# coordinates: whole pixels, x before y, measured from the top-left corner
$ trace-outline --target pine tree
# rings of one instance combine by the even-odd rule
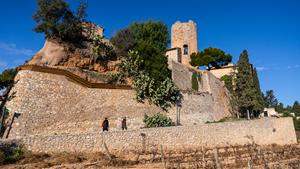
[[[292,109],[296,116],[300,116],[300,105],[298,101],[295,101],[293,105]]]
[[[37,23],[36,27],[34,29],[35,32],[40,33],[44,33],[46,38],[51,38],[60,39],[66,41],[77,43],[81,42],[84,38],[82,33],[83,29],[82,24],[86,15],[86,4],[81,3],[77,11],[73,12],[70,8],[68,3],[63,0],[37,0],[38,10],[34,13],[33,18]]]
[[[260,86],[259,79],[257,73],[257,71],[254,67],[253,76],[253,80],[255,92],[255,102],[254,109],[252,109],[256,112],[255,113],[257,117],[261,111],[262,113],[264,106],[264,101]]]
[[[238,71],[236,79],[236,89],[235,91],[237,100],[236,100],[238,107],[238,109],[242,116],[248,116],[249,119],[249,113],[251,113],[254,107],[256,98],[256,94],[254,85],[253,80],[252,71],[252,67],[249,62],[248,54],[246,50],[244,50],[240,55],[240,57],[237,65],[238,69]]]
[[[275,95],[274,96],[274,91],[272,90],[267,90],[265,95],[264,98],[265,106],[269,108],[272,107],[274,108],[277,107],[278,103],[278,101]]]

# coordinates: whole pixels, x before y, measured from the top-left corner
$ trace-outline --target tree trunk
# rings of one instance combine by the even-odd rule
[[[250,114],[248,108],[247,111],[247,120],[250,120]]]

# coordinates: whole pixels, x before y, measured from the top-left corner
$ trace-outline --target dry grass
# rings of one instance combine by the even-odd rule
[[[213,149],[209,148],[186,148],[178,150],[167,150],[161,151],[159,148],[146,151],[124,151],[124,155],[113,156],[111,161],[105,154],[101,153],[76,154],[72,153],[46,154],[33,154],[29,152],[25,152],[23,158],[14,164],[1,166],[1,168],[19,169],[24,168],[107,168],[111,169],[120,168],[166,168],[171,169],[182,168],[180,169],[189,168],[193,169],[208,168],[206,169],[216,168],[216,161]],[[262,147],[254,144],[241,146],[231,146],[218,148],[218,161],[222,169],[230,169],[247,168],[250,160],[251,166],[255,166],[257,168],[277,168],[273,166],[285,165],[290,168],[300,168],[300,149],[299,145],[280,146],[274,145]],[[165,165],[162,162],[162,153],[163,153]]]

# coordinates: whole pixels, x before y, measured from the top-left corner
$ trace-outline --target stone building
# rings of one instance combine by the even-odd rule
[[[190,62],[190,54],[198,52],[197,31],[197,27],[196,23],[191,20],[187,21],[189,22],[182,22],[178,21],[173,24],[171,30],[171,48],[167,50],[166,55],[168,56],[168,60],[169,68],[172,69],[172,61],[176,62],[181,63],[189,67],[191,67]],[[232,64],[227,65],[223,66],[220,68],[213,68],[209,70],[213,75],[220,79],[223,75],[228,75],[232,76],[233,75],[237,72],[236,65]]]
[[[236,65],[235,65],[231,63],[230,64],[223,66],[220,68],[213,68],[209,70],[213,75],[220,79],[222,76],[226,75],[230,76],[234,76],[237,72],[237,68]]]
[[[172,48],[167,51],[167,56],[168,54],[169,58],[177,62],[179,62],[186,65],[189,65],[190,59],[190,55],[193,53],[198,52],[197,35],[197,29],[196,22],[195,24],[192,20],[188,20],[190,21],[184,23],[179,21],[175,22],[172,26],[171,31],[171,47]]]

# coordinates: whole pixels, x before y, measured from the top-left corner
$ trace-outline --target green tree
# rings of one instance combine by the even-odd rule
[[[285,108],[283,103],[280,102],[276,107],[277,108],[275,108],[278,113],[285,113],[286,112],[286,108]]]
[[[191,60],[190,64],[193,66],[207,66],[209,69],[213,67],[218,68],[221,66],[226,65],[232,60],[232,56],[229,54],[225,54],[225,52],[223,50],[216,48],[209,47],[209,48],[204,49],[204,51],[199,52],[191,54]]]
[[[130,50],[137,51],[140,57],[139,58],[142,62],[141,69],[146,72],[149,76],[157,81],[161,82],[162,81],[171,75],[169,70],[167,66],[167,57],[165,57],[165,52],[169,41],[168,30],[167,26],[162,22],[147,21],[142,23],[135,23],[124,29],[119,31],[116,35],[111,38],[111,41],[117,49],[117,53],[127,57]]]
[[[83,31],[82,22],[84,21],[86,6],[85,4],[81,4],[76,12],[72,12],[69,8],[69,4],[63,0],[38,0],[38,9],[33,16],[33,19],[37,22],[37,26],[34,29],[35,32],[40,33],[44,33],[47,38],[52,38],[59,39],[65,41],[75,42],[77,43],[84,38],[82,32]]]
[[[119,79],[129,78],[133,79],[133,86],[136,92],[136,97],[137,101],[142,102],[147,99],[152,103],[160,107],[165,110],[177,102],[181,100],[181,95],[179,89],[175,85],[172,80],[168,77],[162,81],[158,81],[153,78],[148,74],[146,70],[143,69],[143,60],[141,60],[138,52],[134,51],[130,51],[128,57],[124,59],[120,65],[119,64],[120,75]]]
[[[254,108],[253,108],[255,112],[255,116],[258,117],[259,113],[263,111],[264,107],[264,100],[261,90],[259,80],[257,73],[257,71],[254,67],[253,74],[253,80],[255,92],[255,103]]]
[[[146,99],[165,110],[172,105],[181,100],[180,92],[171,79],[171,74],[167,64],[167,57],[164,55],[169,41],[168,30],[167,26],[162,22],[147,21],[142,23],[135,23],[124,29],[119,31],[115,36],[111,38],[111,41],[116,48],[118,54],[122,55],[122,62],[119,66],[120,76],[118,79],[131,78],[133,81],[133,86],[136,92],[136,98],[139,102],[143,102]]]
[[[233,89],[234,91],[233,86],[233,80],[232,76],[226,75],[225,75],[221,77],[221,81],[224,81],[225,86],[232,95],[233,93]]]
[[[292,109],[295,114],[295,115],[300,116],[300,105],[298,101],[295,101],[293,105]]]
[[[91,61],[94,62],[94,63],[100,61],[98,62],[102,63],[102,64],[116,56],[112,46],[103,41],[103,37],[102,37],[99,35],[93,35],[92,37],[92,41],[93,47],[91,49],[91,57],[92,57]]]
[[[242,116],[249,115],[252,111],[254,109],[256,97],[255,87],[254,86],[252,72],[252,68],[249,62],[248,53],[245,49],[241,54],[238,63],[237,62],[238,71],[236,79],[236,88],[235,93],[239,112],[241,112]]]
[[[0,75],[0,89],[5,86],[6,86],[11,83],[12,83],[17,72],[16,69],[7,69],[3,71]]]
[[[136,43],[136,42],[133,35],[132,30],[130,28],[126,28],[117,32],[110,40],[111,43],[115,46],[117,55],[121,57],[125,57],[128,56],[129,51],[133,49]]]
[[[267,90],[265,96],[264,94],[264,98],[265,106],[268,107],[274,107],[274,108],[278,105],[278,101],[274,94],[274,91],[272,90]]]

